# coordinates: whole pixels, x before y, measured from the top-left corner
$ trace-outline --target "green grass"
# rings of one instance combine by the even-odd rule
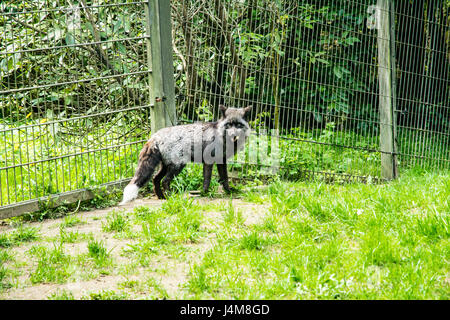
[[[56,292],[51,294],[46,298],[49,300],[75,300],[73,293],[67,290],[59,290]]]
[[[77,225],[85,224],[86,222],[82,220],[82,219],[75,215],[68,215],[70,216],[66,216],[63,221],[60,225],[60,227],[65,228],[69,228],[73,227]]]
[[[123,293],[118,293],[112,290],[101,290],[103,291],[96,292],[92,292],[82,297],[82,300],[123,300],[127,298],[127,294]]]
[[[94,260],[96,265],[99,266],[104,266],[110,263],[110,254],[107,250],[103,242],[93,239],[89,240],[89,241],[87,245],[88,251],[88,256]]]
[[[21,243],[33,241],[37,240],[39,237],[39,230],[34,227],[29,227],[20,225],[13,231],[8,233],[4,233],[0,234],[0,247],[9,247],[22,244]]]
[[[6,288],[10,287],[10,285],[7,281],[7,277],[10,272],[10,271],[6,265],[6,263],[12,260],[12,257],[10,253],[5,249],[0,249],[0,290],[4,288]]]
[[[200,210],[200,206],[194,203],[192,199],[183,194],[172,194],[167,201],[163,203],[160,209],[153,210],[143,207],[135,209],[134,214],[139,221],[142,229],[142,234],[145,238],[153,241],[158,244],[181,243],[196,242],[202,233],[200,227],[203,220],[203,215]]]
[[[35,284],[40,283],[63,283],[70,277],[72,269],[71,261],[71,257],[65,253],[62,245],[55,244],[53,248],[48,248],[44,246],[33,246],[30,250],[30,255],[37,260],[37,265],[31,273],[30,278],[31,283]]]
[[[231,200],[229,200],[227,205],[223,213],[222,212],[222,217],[225,227],[234,226],[240,226],[242,225],[244,221],[241,210],[238,209],[234,207]]]
[[[4,293],[14,286],[18,286],[19,276],[27,270],[25,286],[46,283],[60,284],[97,279],[105,275],[120,276],[117,286],[107,291],[89,291],[80,297],[62,287],[47,297],[51,299],[171,299],[175,298],[198,299],[449,299],[450,221],[450,172],[432,173],[413,170],[402,173],[401,179],[383,184],[327,184],[322,181],[300,182],[276,181],[264,188],[256,188],[239,194],[240,200],[202,198],[201,203],[185,194],[174,193],[159,206],[139,206],[129,211],[113,209],[95,220],[69,216],[54,222],[60,233],[53,237],[46,237],[38,227],[22,225],[10,231],[0,233],[0,293]],[[70,228],[95,222],[98,226],[98,233],[85,234]],[[15,251],[26,245],[31,247],[22,256]],[[168,278],[177,276],[181,272],[177,286]],[[80,251],[69,251],[75,245]],[[114,245],[110,246],[110,239],[114,237]]]
[[[104,232],[122,232],[127,231],[128,227],[129,227],[129,223],[127,218],[123,211],[119,211],[113,210],[106,218],[106,223],[104,223],[102,227]]]
[[[255,192],[248,194],[248,199],[257,203],[270,203],[269,211],[262,223],[251,227],[238,229],[232,234],[223,229],[219,231],[217,245],[204,255],[202,261],[192,266],[189,280],[186,286],[189,298],[276,299],[448,299],[450,295],[448,276],[450,252],[449,232],[450,212],[449,207],[450,179],[448,174],[428,174],[424,176],[406,175],[397,181],[384,185],[363,185],[359,184],[339,185],[317,183],[291,183],[279,182],[272,185],[264,192]]]

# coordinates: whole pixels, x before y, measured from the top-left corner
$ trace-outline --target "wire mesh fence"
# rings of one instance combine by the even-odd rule
[[[445,0],[391,1],[392,38],[380,39],[392,44],[393,76],[392,80],[395,121],[391,124],[382,123],[380,118],[379,1],[311,0],[307,1],[231,0],[171,0],[172,30],[177,119],[181,123],[213,120],[219,116],[219,104],[238,107],[254,106],[250,121],[253,133],[246,148],[232,163],[232,169],[239,177],[253,179],[270,174],[292,179],[302,179],[319,176],[327,180],[360,181],[378,181],[383,178],[381,160],[383,154],[394,155],[400,170],[416,165],[437,169],[450,169],[449,63],[450,57],[449,2]],[[144,12],[150,1],[100,0],[32,0],[26,1],[3,1],[0,5],[0,82],[0,207],[6,207],[54,194],[60,194],[106,184],[120,184],[132,176],[140,149],[150,135],[150,64],[148,58],[150,39],[147,29],[152,22]],[[384,124],[396,132],[395,151],[383,151],[379,137]]]
[[[379,63],[379,1],[273,1],[255,0],[244,1],[172,1],[177,65],[177,89],[181,101],[178,105],[178,117],[185,122],[216,118],[219,103],[238,106],[257,105],[257,109],[252,118],[256,136],[260,137],[275,128],[280,137],[280,174],[292,178],[320,174],[365,180],[382,176],[380,158],[383,151],[380,145],[380,110]],[[412,3],[404,1],[391,2],[393,15],[393,38],[382,38],[381,42],[392,41],[394,45],[393,57],[398,63],[396,71],[397,98],[390,96],[398,107],[395,111],[398,123],[384,125],[396,127],[398,149],[393,151],[401,168],[417,164],[437,168],[449,168],[449,79],[448,1],[421,1]],[[235,165],[248,175],[248,155]]]
[[[422,1],[411,3],[400,1],[395,2],[394,12],[396,20],[397,83],[398,141],[401,166],[417,165],[434,168],[450,168],[450,98],[449,94],[450,86],[450,35],[449,31],[450,19],[450,2],[442,0],[432,1]]]
[[[149,70],[146,55],[149,38],[145,31],[147,23],[144,12],[145,1],[3,1],[0,5],[0,32],[1,36],[0,63],[1,80],[0,95],[0,207],[37,198],[117,181],[130,177],[142,143],[146,141],[149,135],[148,111],[150,107],[148,81]]]

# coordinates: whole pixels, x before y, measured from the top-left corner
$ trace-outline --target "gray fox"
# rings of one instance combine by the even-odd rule
[[[179,174],[188,162],[203,163],[203,192],[208,192],[214,163],[218,166],[219,180],[226,192],[231,192],[229,185],[226,160],[235,155],[238,150],[242,149],[250,133],[250,128],[246,119],[253,106],[242,108],[229,108],[219,105],[222,116],[217,122],[199,122],[191,124],[174,126],[161,129],[155,133],[144,146],[139,155],[138,165],[134,176],[124,190],[123,199],[120,205],[124,204],[133,200],[137,197],[139,188],[143,187],[151,178],[157,166],[161,164],[159,171],[153,178],[154,191],[159,199],[165,199],[165,193],[169,190],[171,181]],[[161,191],[161,180],[163,189]]]

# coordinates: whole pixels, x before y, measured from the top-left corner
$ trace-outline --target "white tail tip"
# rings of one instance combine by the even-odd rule
[[[130,184],[126,186],[123,193],[123,198],[122,202],[119,203],[119,205],[123,205],[137,198],[139,188],[137,185],[133,184]]]

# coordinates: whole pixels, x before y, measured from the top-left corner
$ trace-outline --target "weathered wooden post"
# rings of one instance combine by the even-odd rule
[[[175,101],[174,80],[174,74],[172,50],[172,30],[170,9],[171,11],[170,0],[149,0],[145,9],[147,21],[147,34],[151,35],[147,42],[147,52],[149,67],[152,71],[150,74],[150,103],[153,104],[150,114],[151,120],[151,129],[153,133],[162,128],[175,125],[177,124]]]
[[[396,116],[395,112],[396,96],[396,90],[395,86],[396,82],[395,69],[395,26],[393,0],[378,0],[377,5],[378,54],[379,72],[379,100],[380,122],[380,144],[382,173],[382,177],[389,180],[397,178],[397,163],[396,154],[397,150],[396,143]]]

